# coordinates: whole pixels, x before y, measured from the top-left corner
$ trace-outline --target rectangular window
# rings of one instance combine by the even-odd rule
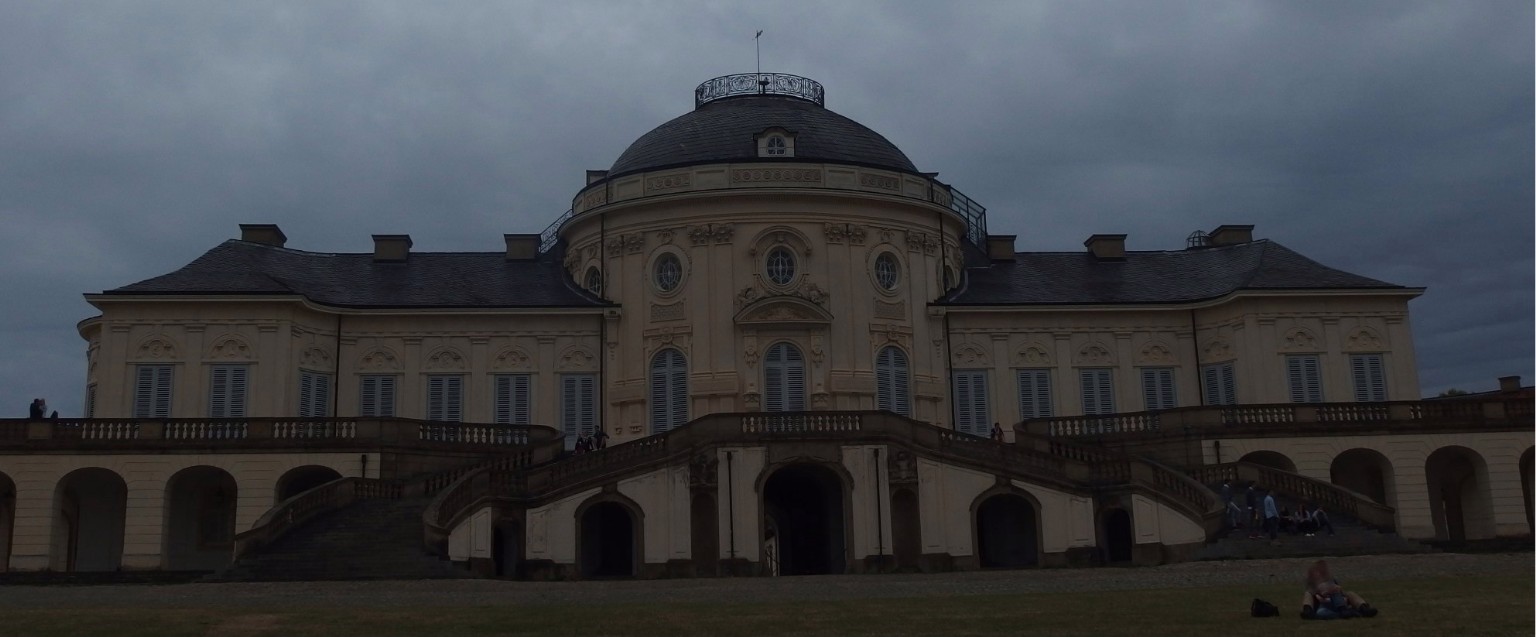
[[[210,367],[209,404],[209,418],[243,418],[246,414],[248,365],[215,365]]]
[[[1237,404],[1235,388],[1235,381],[1234,368],[1231,362],[1201,366],[1206,404],[1211,405],[1233,405]]]
[[[1356,402],[1379,402],[1388,400],[1382,354],[1365,354],[1363,355],[1352,355],[1350,358]]]
[[[133,418],[168,418],[171,414],[173,367],[169,365],[137,365],[136,370],[136,378],[133,411]]]
[[[1053,413],[1049,369],[1019,369],[1017,375],[1021,419],[1046,418],[1052,417]]]
[[[1142,387],[1145,409],[1149,411],[1177,408],[1177,399],[1173,368],[1163,367],[1141,369],[1142,381]]]
[[[960,432],[983,437],[989,436],[991,432],[991,417],[989,408],[987,374],[986,370],[955,370],[953,374],[953,392],[955,407],[955,429]]]
[[[1112,369],[1102,368],[1080,369],[1080,381],[1082,396],[1083,415],[1105,415],[1115,413]]]
[[[96,407],[97,385],[93,383],[88,385],[87,390],[85,409],[85,418],[95,418]]]
[[[463,384],[463,377],[458,375],[428,375],[427,380],[426,419],[431,421],[462,422]]]
[[[299,417],[304,418],[321,418],[330,416],[331,375],[327,374],[301,370],[300,374],[299,403]]]
[[[531,424],[531,374],[504,374],[494,376],[494,422],[498,424]]]
[[[360,417],[395,417],[395,403],[396,377],[392,375],[361,375],[360,380],[360,392],[359,413]]]
[[[594,433],[597,425],[596,376],[592,374],[565,374],[560,376],[561,384],[561,424],[565,435],[567,448],[573,448],[578,435],[590,435]]]
[[[1320,366],[1317,355],[1292,355],[1286,357],[1287,371],[1289,382],[1291,402],[1296,403],[1319,403],[1324,401],[1321,383]]]

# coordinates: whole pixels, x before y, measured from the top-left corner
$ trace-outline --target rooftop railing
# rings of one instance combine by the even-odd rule
[[[776,95],[793,97],[813,102],[820,106],[825,106],[825,91],[823,85],[814,80],[800,76],[780,73],[744,73],[718,77],[705,81],[695,88],[695,108],[716,100],[747,95]]]

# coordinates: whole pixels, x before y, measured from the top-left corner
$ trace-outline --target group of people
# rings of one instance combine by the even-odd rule
[[[1271,540],[1277,539],[1279,531],[1285,530],[1288,534],[1312,536],[1323,531],[1332,537],[1335,533],[1327,512],[1311,501],[1293,511],[1278,507],[1272,492],[1268,490],[1261,490],[1257,484],[1249,483],[1244,495],[1246,506],[1239,506],[1234,500],[1234,491],[1230,480],[1224,480],[1220,490],[1226,510],[1228,526],[1234,528],[1249,528],[1249,539],[1258,539],[1267,534]]]
[[[30,404],[29,411],[29,420],[41,420],[45,418],[58,419],[58,412],[55,410],[49,414],[46,401],[41,398],[37,398]]]
[[[597,450],[606,448],[608,435],[602,428],[597,428],[591,436],[582,433],[578,435],[573,451],[574,454],[581,454]]]

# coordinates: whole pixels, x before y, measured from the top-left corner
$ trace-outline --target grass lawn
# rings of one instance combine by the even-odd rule
[[[643,604],[381,608],[367,606],[328,608],[10,609],[0,614],[0,636],[225,636],[548,635],[886,635],[1134,635],[1138,637],[1205,635],[1444,635],[1458,637],[1533,634],[1533,580],[1529,575],[1372,581],[1353,586],[1383,612],[1376,619],[1302,621],[1296,611],[1297,586],[1289,583],[1247,588],[1161,590],[759,603],[707,604]],[[1261,597],[1282,607],[1280,618],[1252,619],[1247,614],[1252,597]]]

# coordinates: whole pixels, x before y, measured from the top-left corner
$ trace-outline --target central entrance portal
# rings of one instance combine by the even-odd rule
[[[795,464],[776,470],[765,483],[763,494],[765,513],[765,548],[774,554],[765,557],[777,560],[777,573],[783,575],[833,574],[846,572],[845,533],[842,480],[831,469],[814,464]]]

